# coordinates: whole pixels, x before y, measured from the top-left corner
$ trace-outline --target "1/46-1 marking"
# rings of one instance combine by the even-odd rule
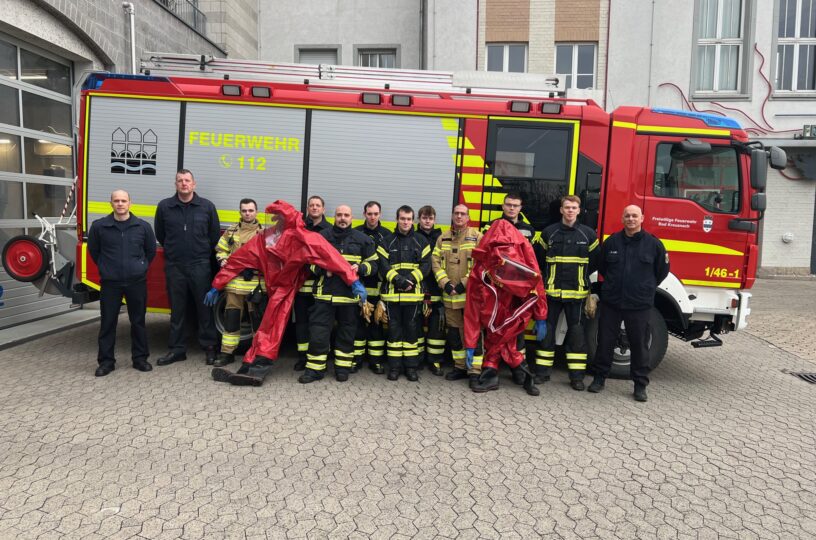
[[[740,271],[741,270],[737,269],[730,271],[726,268],[718,267],[705,267],[705,276],[710,277],[730,278],[739,279],[740,277]]]

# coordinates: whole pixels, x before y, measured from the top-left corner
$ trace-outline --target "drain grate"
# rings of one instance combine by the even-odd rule
[[[800,379],[812,384],[816,384],[816,373],[797,372],[793,372],[788,370],[781,370],[785,373],[790,374]]]

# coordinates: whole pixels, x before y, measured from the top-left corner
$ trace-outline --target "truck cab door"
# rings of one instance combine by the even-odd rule
[[[744,283],[750,244],[755,242],[755,232],[734,230],[728,227],[735,218],[746,217],[750,214],[747,189],[748,181],[743,175],[745,158],[727,139],[703,139],[712,146],[708,152],[690,152],[682,148],[683,137],[652,137],[650,139],[644,209],[644,228],[662,240],[670,255],[672,272],[687,286],[699,286],[740,288]]]
[[[522,215],[538,232],[551,223],[560,220],[560,198],[564,195],[574,193],[577,161],[577,146],[580,125],[578,120],[543,119],[504,117],[493,117],[489,120],[485,164],[485,174],[480,222],[487,223],[502,216],[501,205],[506,194],[512,192],[520,194],[523,199]]]

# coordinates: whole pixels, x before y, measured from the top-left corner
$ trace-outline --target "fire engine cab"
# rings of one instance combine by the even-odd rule
[[[785,152],[750,141],[738,123],[730,118],[679,110],[621,107],[608,114],[592,100],[566,99],[558,78],[518,74],[468,74],[234,61],[183,55],[155,55],[143,63],[141,75],[90,73],[79,91],[75,250],[70,254],[56,245],[55,223],[44,219],[41,237],[18,237],[7,244],[2,260],[10,276],[35,282],[43,292],[65,294],[80,304],[97,298],[99,273],[87,254],[86,237],[92,221],[110,213],[109,196],[117,188],[131,193],[133,214],[152,222],[158,200],[172,195],[174,174],[181,167],[194,171],[198,194],[216,203],[223,228],[239,220],[238,200],[251,196],[262,205],[280,198],[305,208],[308,195],[322,195],[328,212],[338,204],[349,204],[361,218],[364,202],[379,200],[387,221],[400,205],[434,205],[444,223],[449,209],[459,202],[469,206],[471,226],[482,226],[500,217],[504,194],[515,191],[523,196],[523,218],[539,231],[559,218],[559,198],[569,193],[582,197],[581,221],[604,238],[621,228],[622,208],[635,203],[645,210],[644,228],[662,240],[671,256],[671,274],[659,287],[652,319],[651,362],[655,367],[665,355],[668,333],[698,345],[720,345],[718,335],[745,327],[758,260],[758,223],[764,211],[767,167],[784,168]],[[148,274],[148,304],[151,311],[168,312],[161,249]],[[628,369],[628,349],[623,332],[616,353],[616,371]],[[596,325],[588,320],[587,326],[594,349]]]

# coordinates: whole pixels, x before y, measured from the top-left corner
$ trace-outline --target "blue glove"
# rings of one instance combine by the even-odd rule
[[[534,327],[536,334],[536,340],[540,342],[546,337],[547,333],[547,320],[536,320]]]
[[[366,301],[367,297],[367,292],[365,287],[360,280],[356,280],[351,286],[353,295],[355,296],[359,296],[361,303]]]
[[[466,355],[466,364],[468,369],[472,369],[474,360],[475,348],[467,348],[465,349]]]
[[[207,306],[214,306],[218,299],[219,291],[215,288],[211,288],[209,292],[205,296],[203,303]]]

